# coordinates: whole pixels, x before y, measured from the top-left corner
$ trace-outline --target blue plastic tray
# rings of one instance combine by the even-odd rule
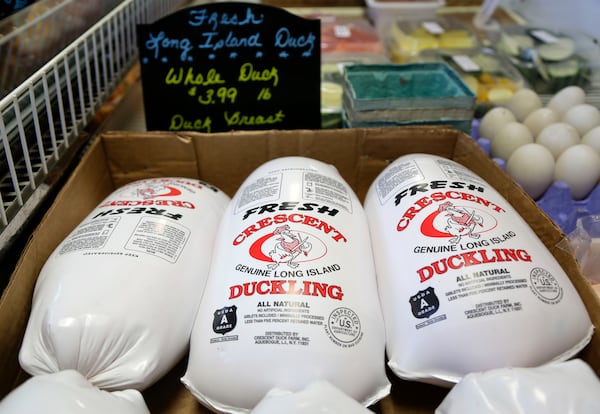
[[[361,64],[346,66],[344,74],[345,90],[348,96],[351,107],[354,111],[400,108],[462,108],[473,109],[476,101],[475,95],[450,66],[441,62],[401,64],[387,64],[365,65]]]

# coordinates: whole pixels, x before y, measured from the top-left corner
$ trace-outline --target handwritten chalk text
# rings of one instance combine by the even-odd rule
[[[316,37],[312,32],[307,35],[293,36],[290,31],[286,28],[282,28],[277,31],[275,37],[275,47],[284,48],[282,49],[290,48],[301,49],[306,48],[304,54],[308,56],[313,52],[315,45]]]
[[[188,130],[197,131],[203,131],[209,133],[211,132],[211,124],[212,122],[210,117],[206,117],[205,119],[200,118],[192,120],[186,120],[183,115],[177,114],[172,116],[169,128],[170,131]]]
[[[255,81],[260,81],[267,82],[272,81],[272,86],[277,86],[279,81],[279,77],[277,68],[273,67],[269,69],[259,70],[254,69],[253,63],[246,63],[241,66],[238,81],[242,82]]]
[[[187,38],[171,38],[167,37],[164,31],[160,31],[156,36],[149,32],[149,39],[145,43],[146,49],[153,53],[155,59],[158,59],[163,50],[175,50],[180,51],[180,57],[181,61],[188,61],[189,55],[193,48],[192,42]]]
[[[282,110],[280,110],[276,113],[271,115],[266,116],[260,115],[243,115],[239,110],[231,114],[227,111],[224,112],[224,117],[228,127],[243,126],[253,126],[270,125],[282,122],[285,116]]]
[[[214,69],[210,69],[204,74],[195,72],[193,66],[186,69],[182,68],[177,69],[173,68],[170,68],[165,78],[165,83],[168,85],[177,85],[182,84],[185,86],[195,85],[196,86],[207,86],[221,84],[225,83],[220,74]]]
[[[204,25],[210,26],[212,30],[216,31],[222,26],[235,26],[258,25],[262,24],[264,20],[264,15],[257,16],[252,9],[248,7],[246,10],[245,15],[241,14],[240,15],[236,14],[220,13],[216,12],[208,13],[206,9],[190,10],[190,16],[189,25],[195,27],[200,27]]]
[[[259,48],[263,46],[260,37],[261,33],[258,32],[246,37],[238,37],[231,31],[229,31],[225,38],[217,36],[221,33],[219,32],[203,32],[201,35],[204,41],[198,45],[198,48],[216,51],[222,49],[253,48]]]

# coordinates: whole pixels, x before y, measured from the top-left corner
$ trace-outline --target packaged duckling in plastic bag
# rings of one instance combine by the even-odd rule
[[[55,249],[42,268],[35,287],[31,312],[19,356],[22,368],[33,376],[70,369],[77,370],[94,385],[107,390],[130,389],[145,389],[171,369],[187,353],[192,326],[207,278],[217,226],[229,199],[222,191],[198,180],[174,177],[139,180],[116,190],[97,206]]]
[[[271,389],[266,395],[251,412],[251,414],[278,414],[282,413],[291,414],[322,413],[323,414],[372,414],[372,411],[365,407],[355,400],[346,395],[333,385],[326,381],[319,380],[296,392],[279,389]]]
[[[126,390],[110,392],[101,390],[89,383],[79,372],[72,370],[66,370],[55,373],[38,375],[30,378],[12,391],[0,401],[0,414],[44,413],[51,414],[104,414],[108,413],[131,414],[150,414],[141,393],[136,390]]]
[[[409,154],[396,159],[375,179],[366,196],[365,207],[370,226],[379,290],[386,327],[388,364],[393,372],[401,378],[450,387],[468,373],[510,366],[532,367],[571,358],[590,342],[594,328],[584,305],[569,277],[549,250],[525,221],[501,194],[473,172],[453,160],[429,154]]]
[[[532,368],[500,368],[488,371],[468,374],[450,391],[436,410],[434,414],[488,414],[507,413],[552,414],[574,413],[579,414],[594,414],[600,412],[600,381],[590,366],[580,359],[565,361]]]
[[[214,411],[234,413],[250,411],[273,387],[296,392],[318,380],[327,381],[349,397],[367,406],[386,396],[391,388],[385,372],[385,332],[377,291],[374,267],[365,213],[355,193],[332,165],[304,157],[286,157],[268,161],[249,175],[234,196],[221,222],[208,281],[191,337],[188,365],[182,381],[198,400]]]

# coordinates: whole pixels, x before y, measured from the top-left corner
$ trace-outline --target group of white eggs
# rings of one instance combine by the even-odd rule
[[[562,181],[568,184],[573,199],[578,200],[584,199],[596,186],[600,178],[600,109],[586,102],[586,92],[578,86],[568,86],[556,93],[544,107],[539,96],[533,90],[525,88],[519,90],[502,106],[498,106],[488,111],[481,119],[478,136],[490,140],[490,151],[492,157],[506,161],[506,172],[534,199],[538,200],[553,182]]]

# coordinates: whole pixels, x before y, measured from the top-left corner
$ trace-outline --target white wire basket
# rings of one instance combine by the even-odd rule
[[[0,37],[0,152],[0,252],[8,245],[48,191],[45,181],[126,74],[137,60],[136,24],[152,22],[184,5],[183,0],[132,0],[91,2],[87,0],[46,0],[44,11],[33,18],[23,20],[21,26]],[[93,22],[86,29],[86,22],[74,23],[67,18],[68,10]],[[31,53],[31,47],[25,52],[26,44],[36,44],[36,53]],[[73,26],[79,24],[80,32],[75,34]],[[97,7],[97,3],[102,5],[100,10],[83,10]],[[13,24],[24,12],[10,20]],[[52,35],[52,43],[43,41]],[[56,30],[62,30],[61,35],[54,36]]]

